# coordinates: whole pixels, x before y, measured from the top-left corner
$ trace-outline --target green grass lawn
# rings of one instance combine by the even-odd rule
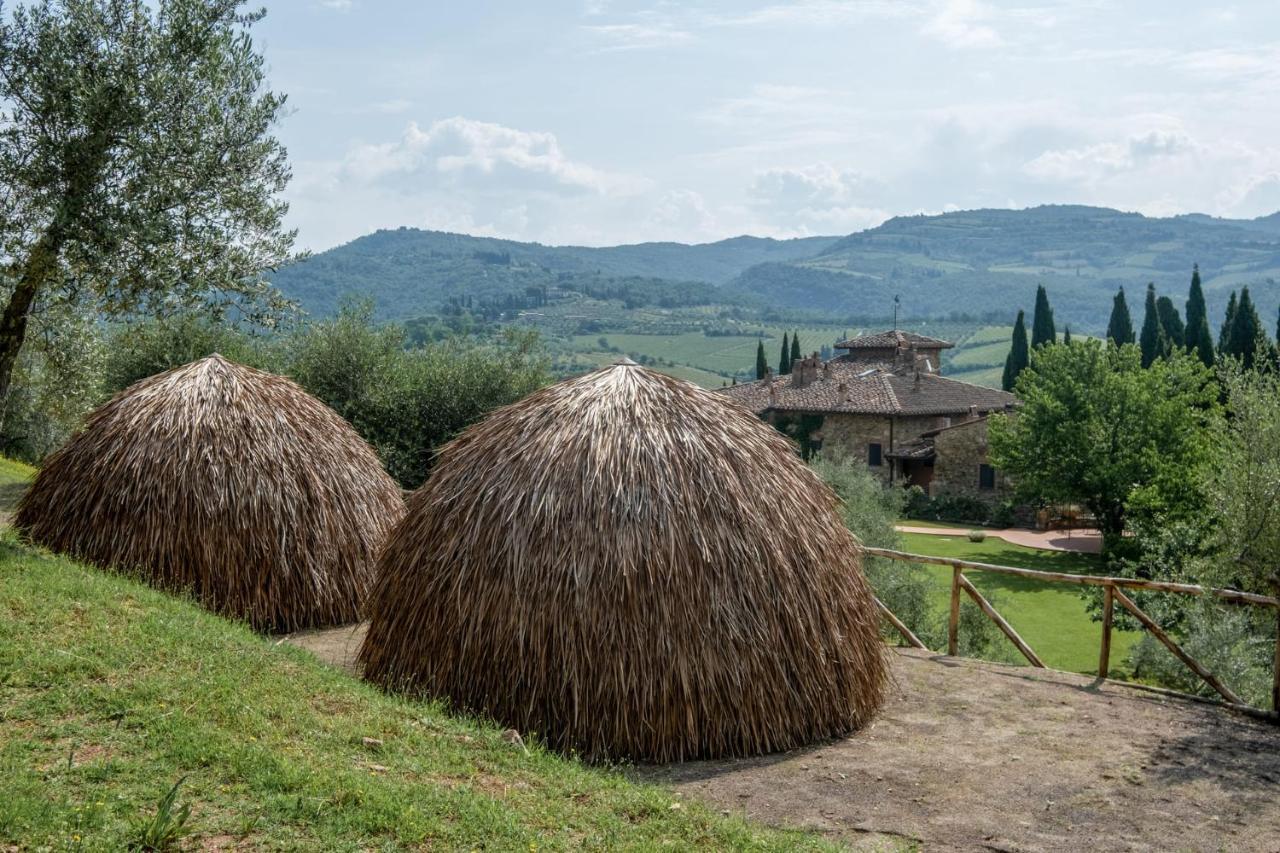
[[[996,608],[1049,667],[1068,671],[1096,673],[1102,625],[1092,620],[1077,587],[977,571],[966,571],[966,575],[989,600],[994,595]],[[902,551],[1047,571],[1089,574],[1102,571],[1097,556],[1039,550],[1011,544],[990,535],[982,543],[972,543],[964,536],[945,536],[929,534],[902,534]],[[1123,677],[1126,656],[1142,632],[1115,630],[1112,637],[1111,677]],[[946,567],[922,565],[919,569],[927,573],[934,587],[934,606],[945,612],[949,601],[952,570]],[[1019,662],[1024,660],[1009,646]]]

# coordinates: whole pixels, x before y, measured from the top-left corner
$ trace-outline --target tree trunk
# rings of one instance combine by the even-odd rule
[[[1091,506],[1103,539],[1103,553],[1110,553],[1122,540],[1125,524],[1123,506]]]
[[[58,242],[53,236],[46,234],[34,246],[18,279],[13,292],[0,318],[0,429],[2,429],[6,418],[13,371],[26,337],[28,323],[34,302],[44,284],[52,273],[56,264],[59,249]]]

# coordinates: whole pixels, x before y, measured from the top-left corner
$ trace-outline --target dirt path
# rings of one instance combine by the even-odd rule
[[[690,797],[761,822],[817,830],[859,849],[893,849],[908,841],[927,850],[1133,850],[1280,850],[1280,728],[1202,704],[1076,675],[947,658],[913,650],[893,650],[896,688],[873,726],[846,739],[763,758],[635,768],[634,776],[670,785]],[[326,661],[348,669],[364,631],[345,628],[293,638]]]
[[[1102,541],[1100,532],[1095,530],[1053,531],[1039,531],[1020,528],[988,529],[983,530],[989,536],[1002,539],[1009,543],[1042,550],[1061,551],[1095,554],[1101,553]],[[908,524],[895,525],[895,529],[900,532],[917,534],[965,537],[973,528],[954,528],[914,525]]]

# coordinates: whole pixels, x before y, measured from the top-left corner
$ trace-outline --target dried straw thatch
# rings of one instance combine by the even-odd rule
[[[18,509],[15,525],[35,542],[95,564],[137,572],[151,584],[171,590],[189,591],[210,609],[246,620],[260,630],[287,630],[355,621],[373,578],[373,566],[387,533],[405,512],[400,489],[381,467],[376,454],[340,416],[287,379],[229,362],[216,355],[138,382],[92,413],[83,429],[47,460]]]
[[[407,517],[390,536],[368,608],[371,624],[360,654],[366,677],[392,688],[442,697],[590,758],[665,761],[781,750],[854,729],[868,720],[881,703],[887,671],[871,591],[860,569],[860,546],[839,519],[834,494],[798,460],[785,438],[726,398],[625,362],[548,388],[496,412],[443,449],[429,481],[410,497]]]

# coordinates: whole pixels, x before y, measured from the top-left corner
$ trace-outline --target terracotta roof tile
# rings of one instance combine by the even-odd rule
[[[891,330],[846,340],[834,344],[835,348],[842,349],[854,349],[873,348],[878,349],[916,346],[920,348],[952,348],[954,344],[944,340],[900,330]]]
[[[770,410],[779,411],[896,415],[942,415],[968,413],[972,406],[980,413],[1003,410],[1016,404],[1017,398],[1009,393],[925,373],[920,373],[918,384],[914,375],[898,375],[881,367],[833,361],[827,363],[818,379],[801,388],[792,388],[792,375],[774,379],[772,392],[766,379],[718,389],[758,415]]]

